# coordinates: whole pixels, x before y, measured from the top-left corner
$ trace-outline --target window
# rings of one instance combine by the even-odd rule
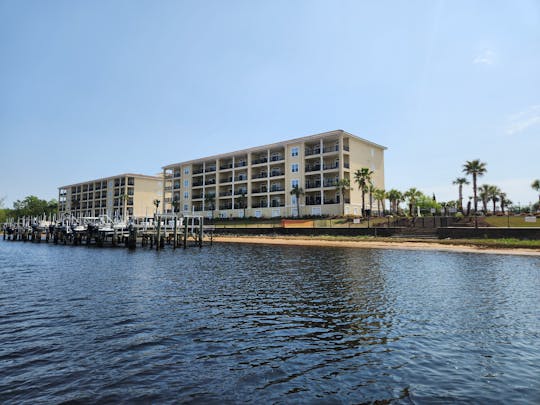
[[[188,199],[189,197],[189,192],[184,192],[184,199]]]
[[[294,156],[298,156],[299,150],[299,148],[297,147],[293,147],[291,150],[291,156],[296,157]]]
[[[190,171],[189,167],[185,167],[187,168],[184,168],[184,174],[188,175],[190,172]]]
[[[293,195],[291,200],[291,204],[294,205],[298,204],[297,203],[297,200],[295,195]]]
[[[299,170],[299,168],[298,164],[292,164],[292,172],[298,172]]]
[[[188,211],[189,209],[189,208],[188,204],[184,204],[183,209],[184,211]]]
[[[291,184],[292,188],[299,187],[299,180],[297,179],[293,179],[291,182]]]
[[[184,180],[184,188],[188,188],[189,186],[189,180]]]

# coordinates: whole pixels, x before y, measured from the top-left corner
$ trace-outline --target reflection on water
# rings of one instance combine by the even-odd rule
[[[53,403],[72,400],[87,402],[192,402],[209,403],[240,402],[337,402],[352,403],[378,401],[417,402],[540,402],[540,260],[536,258],[432,252],[248,245],[216,245],[211,248],[156,252],[5,243],[0,244],[0,402]]]

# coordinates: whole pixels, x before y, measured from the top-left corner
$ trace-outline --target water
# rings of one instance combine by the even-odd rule
[[[540,403],[540,258],[530,257],[432,252],[225,244],[209,248],[154,252],[0,242],[0,403],[121,403],[359,403],[376,401],[402,403]]]

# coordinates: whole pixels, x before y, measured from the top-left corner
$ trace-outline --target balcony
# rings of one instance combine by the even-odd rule
[[[321,187],[321,183],[320,181],[317,181],[313,182],[306,182],[305,188],[308,189],[319,188]]]
[[[234,181],[237,182],[244,182],[248,180],[248,179],[247,175],[240,175],[242,176],[238,176],[234,178]]]
[[[256,165],[266,163],[268,162],[268,158],[266,157],[262,158],[259,158],[252,160],[252,165]]]
[[[231,183],[233,181],[233,177],[223,177],[225,178],[220,178],[220,184]]]
[[[282,155],[275,155],[271,156],[271,161],[274,162],[278,162],[284,160],[284,156]]]
[[[206,167],[205,170],[205,172],[215,172],[216,170],[216,166],[209,166],[211,167]]]
[[[203,168],[197,168],[199,169],[194,169],[192,173],[194,175],[196,175],[204,173],[204,172]]]
[[[270,192],[281,192],[285,191],[285,188],[282,186],[273,186],[270,188]]]
[[[220,165],[220,170],[226,170],[231,169],[233,168],[233,164],[231,163],[228,163]]]
[[[324,204],[334,204],[339,203],[335,201],[337,200],[331,199],[324,199]]]
[[[275,207],[283,207],[286,205],[283,202],[279,201],[272,201],[270,205],[270,206],[274,208]]]
[[[343,148],[343,150],[348,152],[350,149],[348,145],[344,145]]]
[[[306,197],[305,202],[306,205],[320,205],[321,203],[321,197],[313,198]]]
[[[312,166],[306,166],[305,171],[306,172],[320,171],[321,167],[320,165],[314,165]]]
[[[258,189],[252,189],[252,194],[256,194],[265,193],[269,190],[265,187],[262,187]]]
[[[232,196],[232,191],[227,191],[225,192],[221,192],[220,191],[219,196],[222,197]]]
[[[193,200],[201,199],[203,198],[203,194],[194,194],[192,197]]]
[[[338,181],[333,179],[331,180],[324,180],[324,187],[336,187],[338,182],[336,182]]]
[[[350,164],[347,162],[345,163],[344,164],[344,168],[348,168],[346,169],[350,168]]]
[[[284,172],[280,170],[276,171],[272,171],[270,175],[270,177],[284,176]]]
[[[267,208],[267,202],[264,200],[262,200],[258,202],[254,202],[252,205],[252,208]]]
[[[228,203],[226,204],[221,204],[219,205],[219,209],[222,210],[232,209],[232,203]]]
[[[196,180],[198,181],[194,181],[192,184],[193,187],[196,187],[203,186],[203,181],[201,180]]]
[[[323,166],[323,170],[329,170],[338,169],[339,167],[339,163],[333,163],[329,164],[324,164]]]
[[[234,164],[235,168],[242,167],[243,167],[247,166],[247,162],[245,161],[240,161]]]
[[[315,155],[316,154],[320,154],[321,149],[317,147],[315,148],[306,148],[305,151],[305,156]]]
[[[268,173],[266,172],[260,172],[260,173],[253,175],[252,178],[253,179],[267,178],[268,177]]]
[[[335,144],[337,145],[325,146],[323,148],[323,153],[327,153],[340,151],[339,150],[339,145]]]
[[[212,185],[216,184],[216,179],[214,178],[212,179],[206,179],[204,183],[206,185]]]

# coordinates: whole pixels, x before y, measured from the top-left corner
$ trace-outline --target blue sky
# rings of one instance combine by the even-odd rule
[[[127,172],[154,174],[167,164],[340,128],[388,147],[385,158],[386,188],[405,190],[413,186],[441,200],[457,199],[457,188],[450,183],[460,175],[465,160],[480,159],[487,163],[488,173],[479,182],[499,185],[515,203],[535,202],[538,196],[529,186],[540,173],[540,2],[536,1],[191,1],[0,1],[0,123],[1,157],[0,197],[6,196],[5,206],[32,193],[46,199],[57,198],[57,186]]]

